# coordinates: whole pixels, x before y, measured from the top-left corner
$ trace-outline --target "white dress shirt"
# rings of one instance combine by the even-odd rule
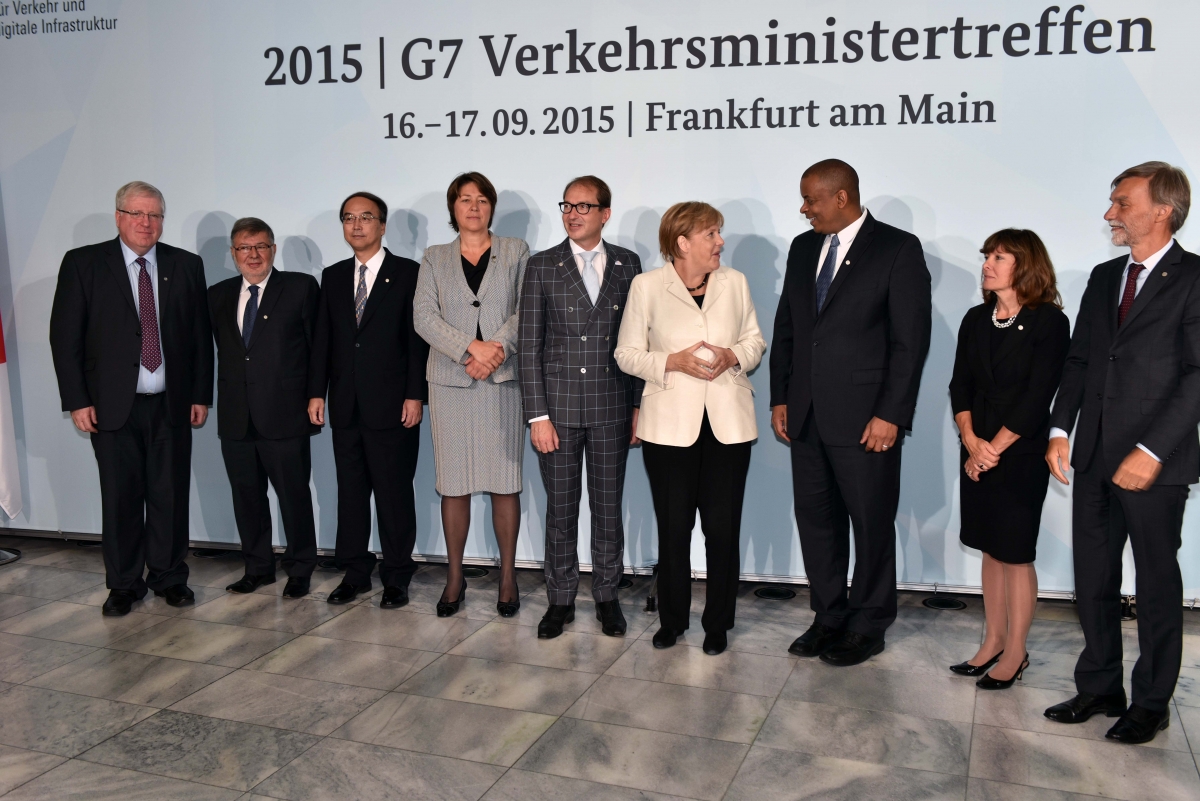
[[[1167,245],[1141,262],[1145,269],[1137,276],[1135,288],[1135,297],[1142,289],[1150,273],[1176,242],[1173,238]],[[1119,305],[1123,297],[1130,267],[1132,264],[1136,263],[1131,254],[1128,258],[1119,283],[1117,301]],[[1068,438],[1067,432],[1060,428],[1055,427],[1050,429],[1049,438]],[[1141,443],[1137,443],[1137,447],[1161,463],[1161,459]]]
[[[153,291],[155,307],[155,317],[158,322],[159,338],[159,349],[163,361],[155,371],[151,372],[141,363],[139,353],[139,370],[136,390],[137,394],[157,394],[165,391],[165,352],[162,347],[161,334],[161,315],[159,311],[159,300],[156,249],[156,244],[142,257],[148,262],[146,268]],[[134,302],[140,313],[139,279],[141,268],[135,261],[140,257],[120,239],[120,243],[131,284]]]
[[[582,276],[585,264],[582,254],[586,252],[592,252],[596,253],[592,261],[592,265],[596,270],[601,288],[603,284],[603,278],[606,265],[606,253],[602,239],[597,246],[590,251],[586,251],[572,240],[568,240],[577,268]],[[550,419],[548,414],[529,419],[529,424]]]
[[[386,249],[382,247],[364,263],[358,260],[357,254],[354,258],[355,265],[353,274],[352,297],[356,294],[359,282],[360,269],[364,264],[367,268],[365,276],[367,295],[369,297],[374,284],[386,254]]]
[[[251,283],[243,277],[242,286],[237,306],[236,317],[236,322],[240,331],[242,333],[245,310],[251,296],[249,289]],[[258,303],[261,304],[265,290],[271,275],[273,274],[274,269],[273,267],[259,284]]]
[[[838,269],[845,261],[845,256],[849,251],[857,234],[865,221],[868,211],[864,208],[861,216],[836,234],[839,240],[838,251],[838,258],[833,267],[834,272],[831,278],[836,277]],[[824,263],[829,250],[833,235],[826,235],[819,255],[817,276],[820,272],[820,268]]]

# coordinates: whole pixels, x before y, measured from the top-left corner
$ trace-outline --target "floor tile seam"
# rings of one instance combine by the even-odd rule
[[[296,639],[302,636],[307,636],[318,637],[322,639],[337,642],[348,642],[366,645],[377,645],[386,647],[403,648],[407,650],[441,655],[446,654],[461,643],[457,643],[449,649],[441,650],[426,648],[421,648],[409,645],[395,645],[367,640],[361,640],[342,637],[334,637],[324,634],[316,633],[315,629],[300,635],[296,635]],[[263,657],[256,657],[249,662],[255,661]],[[505,660],[493,660],[496,661],[507,661]]]
[[[253,791],[234,788],[223,785],[206,782],[196,779],[185,779],[175,776],[157,773],[144,769],[110,764],[82,758],[83,754],[68,759],[84,762],[91,765],[132,772],[156,779],[165,779],[203,787],[217,788],[223,790],[245,794]]]
[[[565,716],[557,716],[560,718],[577,722],[598,724],[605,726],[609,726],[657,735],[670,735],[692,739],[700,739],[710,742],[743,747],[747,749],[751,748],[753,744],[740,741],[725,740],[708,736],[656,729],[648,729],[629,724],[579,718],[565,718]]]
[[[936,717],[926,714],[885,709],[878,709],[846,703],[832,703],[825,701],[796,698],[780,698],[785,702],[790,701],[836,707],[843,709],[849,709],[867,712],[873,712],[911,717],[931,721],[964,725],[976,725],[973,719],[974,712],[972,703],[972,720],[958,720]]]
[[[161,620],[136,631],[123,635],[104,644],[99,645],[95,644],[78,642],[70,640],[58,639],[39,634],[18,634],[10,632],[0,632],[0,634],[7,634],[11,636],[27,637],[47,642],[54,642],[69,645],[75,645],[99,649],[106,648],[129,637],[148,631],[162,624],[163,622],[176,619],[170,616],[152,615],[161,618]]]
[[[475,660],[481,662],[499,662],[503,664],[516,664],[525,667],[531,667],[563,673],[575,674],[581,677],[586,676],[592,678],[586,688],[572,701],[572,705],[596,683],[605,674],[599,674],[565,668],[553,668],[544,666],[510,662],[482,657],[444,653],[437,658],[410,676],[404,679],[398,684],[387,692],[400,692],[399,687],[415,679],[446,657]],[[421,696],[425,697],[441,697],[439,696]],[[420,695],[416,693],[406,693],[409,694]]]
[[[310,751],[329,739],[329,735],[310,735],[318,738],[294,757],[270,772],[259,781],[246,790],[241,791],[245,794],[259,794],[258,789],[260,787],[280,772],[304,756]],[[265,793],[260,793],[269,798],[279,798]]]
[[[624,676],[608,673],[612,666],[600,675],[620,679],[628,679],[630,678],[642,681],[647,681],[655,683],[705,690],[711,690],[742,695],[746,695],[758,698],[777,698],[782,689],[774,695],[749,692],[741,690],[732,690],[715,687],[710,687],[673,681],[668,681],[660,679],[648,679],[635,676]],[[786,679],[784,683],[786,686]]]
[[[773,712],[778,702],[782,689],[795,671],[795,665],[777,694],[771,698],[771,702],[752,740],[749,744],[746,752],[739,763],[737,769],[731,778],[722,795],[722,801],[728,797],[728,794],[734,782],[741,771],[750,753],[756,745],[762,733],[762,730]]]
[[[224,722],[265,728],[312,737],[327,738],[359,714],[366,710],[380,699],[373,701],[365,706],[341,724],[336,727],[328,734],[318,734],[313,732],[290,728],[285,726],[261,722],[255,722],[224,717],[209,713],[173,708],[194,695],[194,693],[166,707],[155,709],[156,713],[166,711],[176,714],[191,715]],[[348,738],[333,738],[339,740]]]
[[[466,762],[498,768],[502,768],[506,771],[513,768],[524,756],[531,749],[548,733],[562,716],[546,716],[555,717],[555,721],[548,726],[545,732],[536,739],[519,754],[514,759],[511,765],[505,765],[461,756],[435,753],[430,751],[423,751],[375,742],[351,739],[347,737],[335,737],[334,734],[340,727],[328,735],[322,736],[323,740],[327,739],[335,741],[399,751],[424,757],[431,757]]]
[[[878,762],[873,762],[842,756],[832,756],[765,745],[756,744],[754,747],[776,752],[782,754],[804,754],[823,759],[832,759],[877,768],[892,769],[939,776],[945,776],[963,779],[965,784],[972,778],[980,779],[984,777],[972,777],[969,773],[957,773],[889,764]],[[1051,789],[1038,787],[1037,789]],[[1024,785],[1034,787],[1034,785]]]
[[[201,618],[185,616],[187,613],[170,617],[170,619],[187,620],[205,623],[214,623],[220,625],[225,625],[237,628],[251,629],[257,631],[270,631],[288,634],[292,634],[297,637],[308,634],[316,628],[340,617],[350,610],[346,609],[335,616],[317,623],[304,631],[298,633],[285,629],[273,628],[262,626],[257,626],[241,623],[228,623],[217,621],[205,620]]]
[[[1061,740],[1068,740],[1101,745],[1111,750],[1120,749],[1134,749],[1141,753],[1151,754],[1156,753],[1169,755],[1173,754],[1186,756],[1192,759],[1194,766],[1196,762],[1196,755],[1187,751],[1182,751],[1169,748],[1134,746],[1105,739],[1098,740],[1051,732],[1042,732],[1017,729],[1011,727],[976,723],[972,727],[980,727],[1024,734],[1028,734],[1051,737]],[[992,780],[987,777],[971,775],[975,778]],[[1025,785],[1032,787],[1041,787],[1038,785]]]
[[[73,757],[62,757],[62,755],[55,754],[53,755],[63,759],[63,761],[33,776],[10,788],[3,793],[0,793],[0,798],[7,796],[11,793],[63,765],[68,763]],[[12,748],[16,748],[40,755],[47,753],[21,747],[13,746],[8,746]]]
[[[87,657],[92,655],[98,650],[110,650],[103,646],[81,646],[94,649],[93,650],[79,656],[56,666],[29,678],[21,682],[10,682],[15,686],[24,686],[35,679],[39,678],[62,667],[65,667]],[[57,643],[62,641],[46,640],[43,638],[34,638]],[[28,636],[26,635],[12,635],[15,636]],[[66,643],[70,645],[75,643]]]
[[[155,713],[165,710],[169,710],[171,706],[184,700],[190,697],[201,690],[206,688],[225,676],[222,676],[209,682],[202,687],[187,695],[180,698],[166,706],[152,706],[148,704],[125,701],[120,700],[97,695],[91,695],[72,690],[59,689],[55,688],[45,687],[38,685],[29,684],[28,681],[18,686],[26,686],[32,689],[37,689],[49,692],[57,692],[90,699],[108,701],[114,703],[122,704],[132,706],[137,706],[155,710]],[[174,661],[185,662],[189,664],[209,664],[207,663],[200,663],[187,660],[176,659],[169,657],[154,657],[164,659],[174,659]],[[118,651],[115,653],[139,653],[137,652],[128,652]],[[89,654],[79,658],[81,659],[92,654]],[[214,667],[227,667],[225,666],[218,666],[214,665]],[[100,650],[112,650],[110,649],[97,649]],[[31,681],[41,676],[28,680]],[[64,667],[67,665],[63,665],[59,667]],[[48,674],[40,674],[43,676]],[[227,673],[226,676],[231,675]],[[232,670],[238,670],[236,668]]]

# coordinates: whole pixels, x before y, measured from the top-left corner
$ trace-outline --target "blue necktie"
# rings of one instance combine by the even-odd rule
[[[598,255],[598,251],[587,251],[579,254],[584,261],[584,267],[582,273],[583,284],[587,291],[593,307],[597,302],[600,289],[600,283],[598,273],[593,263],[594,258]]]
[[[255,320],[258,309],[258,295],[260,287],[256,285],[250,285],[248,288],[250,293],[250,297],[247,303],[243,314],[242,333],[244,345],[248,348],[251,338]]]
[[[833,234],[829,249],[816,280],[816,307],[819,314],[823,306],[828,292],[834,277],[835,267],[837,261],[837,251],[840,243],[837,235]]]

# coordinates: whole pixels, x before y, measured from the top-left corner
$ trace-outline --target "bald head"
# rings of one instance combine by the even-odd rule
[[[836,159],[827,159],[814,164],[803,172],[800,186],[803,203],[801,210],[818,233],[827,234],[839,232],[860,217],[862,213],[860,202],[858,173],[846,162]]]

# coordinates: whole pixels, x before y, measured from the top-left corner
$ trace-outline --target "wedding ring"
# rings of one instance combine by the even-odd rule
[[[978,469],[983,470],[985,466],[983,464],[979,464],[977,465]]]

